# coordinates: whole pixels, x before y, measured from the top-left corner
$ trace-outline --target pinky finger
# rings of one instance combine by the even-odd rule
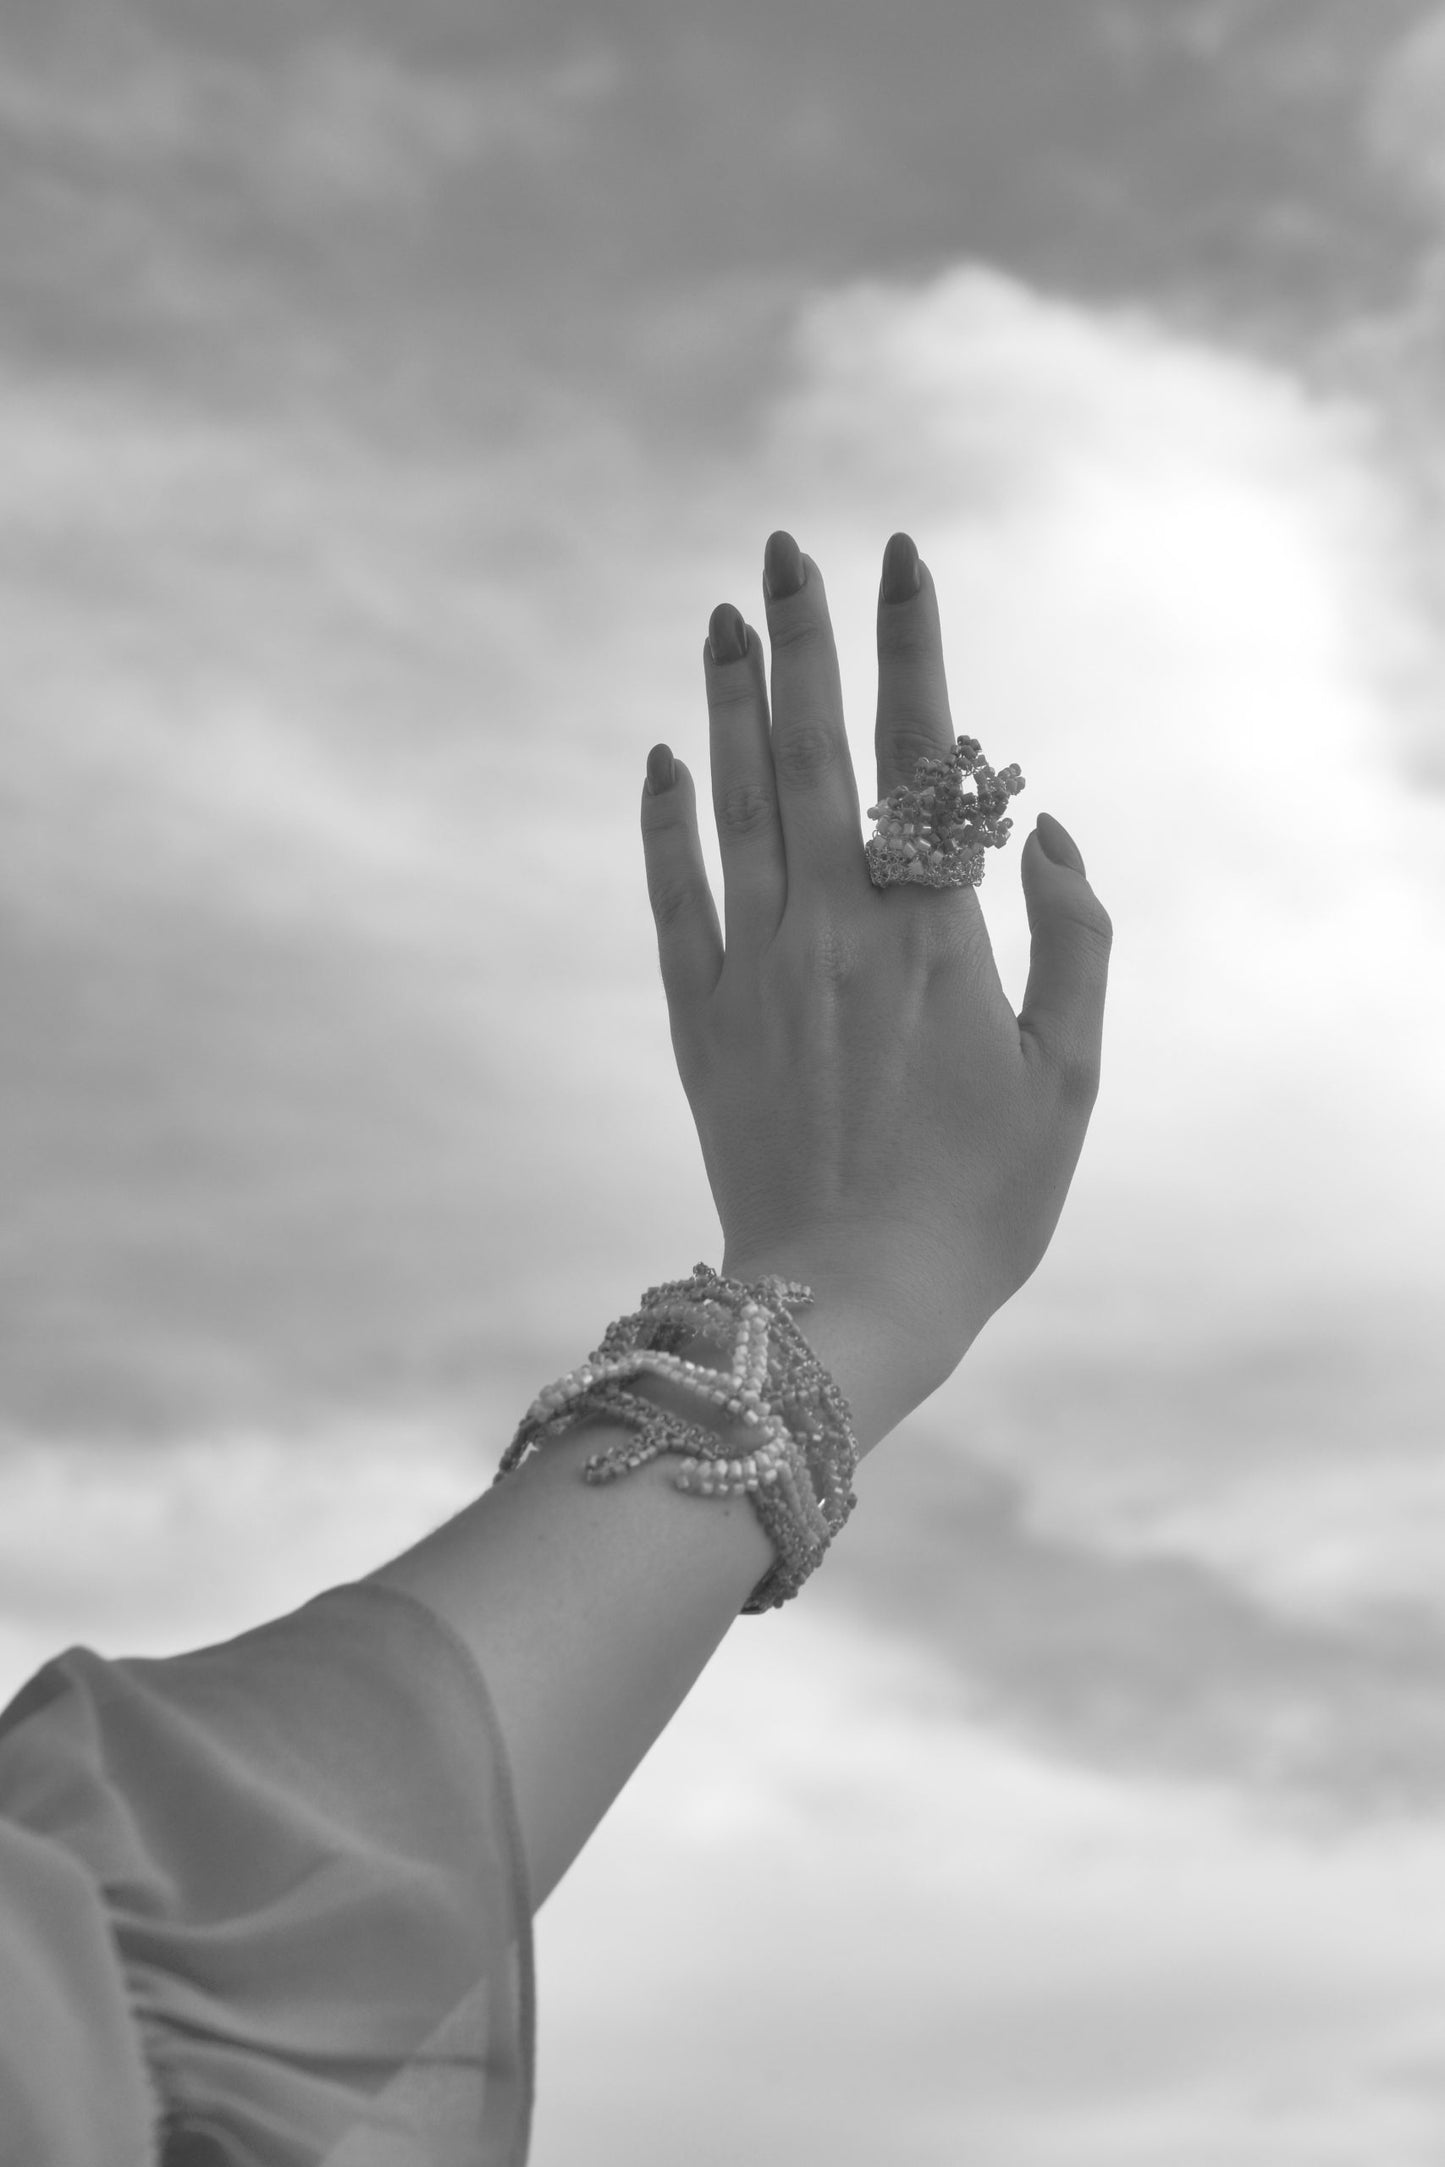
[[[723,967],[724,943],[700,845],[695,789],[689,769],[677,761],[675,784],[656,796],[644,785],[641,820],[648,892],[656,926],[662,979],[670,1013],[688,1011],[712,994]],[[649,759],[649,771],[656,773],[660,746]]]

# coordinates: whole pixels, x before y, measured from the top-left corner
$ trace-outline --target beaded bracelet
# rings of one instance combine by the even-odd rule
[[[516,1471],[544,1435],[559,1436],[584,1416],[605,1415],[640,1434],[588,1459],[582,1474],[592,1484],[621,1478],[667,1451],[684,1455],[673,1487],[704,1496],[749,1496],[778,1557],[743,1606],[743,1614],[760,1614],[795,1597],[857,1504],[851,1485],[859,1457],[850,1408],[787,1312],[812,1302],[812,1289],[774,1274],[754,1283],[726,1280],[700,1261],[690,1279],[647,1289],[638,1311],[614,1323],[588,1361],[537,1395],[503,1456],[493,1483]],[[647,1374],[670,1378],[759,1434],[755,1448],[742,1457],[729,1453],[728,1441],[625,1390],[626,1381]],[[675,1351],[694,1333],[728,1349],[731,1363],[726,1373],[685,1359]]]

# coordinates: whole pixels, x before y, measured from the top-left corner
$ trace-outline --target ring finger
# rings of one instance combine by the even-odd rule
[[[919,760],[946,758],[956,743],[945,674],[940,617],[933,579],[910,537],[897,532],[885,548],[877,614],[878,696],[875,737],[879,803],[900,785],[912,787]],[[978,909],[975,890],[964,888],[974,907]]]
[[[932,578],[908,535],[894,534],[885,549],[877,615],[878,687],[875,745],[880,800],[900,785],[912,785],[918,760],[946,756],[955,742],[944,667],[938,603]]]

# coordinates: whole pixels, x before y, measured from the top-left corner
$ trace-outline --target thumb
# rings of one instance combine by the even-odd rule
[[[1031,962],[1019,1025],[1024,1050],[1053,1071],[1067,1096],[1091,1108],[1098,1091],[1107,975],[1113,935],[1112,921],[1088,883],[1081,853],[1066,830],[1048,814],[1042,812],[1021,853],[1021,876],[1031,937]]]

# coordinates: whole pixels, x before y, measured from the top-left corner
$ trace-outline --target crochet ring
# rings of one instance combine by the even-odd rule
[[[912,787],[900,785],[867,813],[878,825],[865,847],[871,881],[880,888],[900,883],[943,888],[981,885],[987,849],[1003,847],[1014,822],[1003,813],[1009,799],[1024,790],[1025,781],[1016,762],[996,773],[983,757],[980,742],[962,735],[946,757],[917,761]],[[976,794],[965,795],[960,784],[963,775],[972,776]]]

